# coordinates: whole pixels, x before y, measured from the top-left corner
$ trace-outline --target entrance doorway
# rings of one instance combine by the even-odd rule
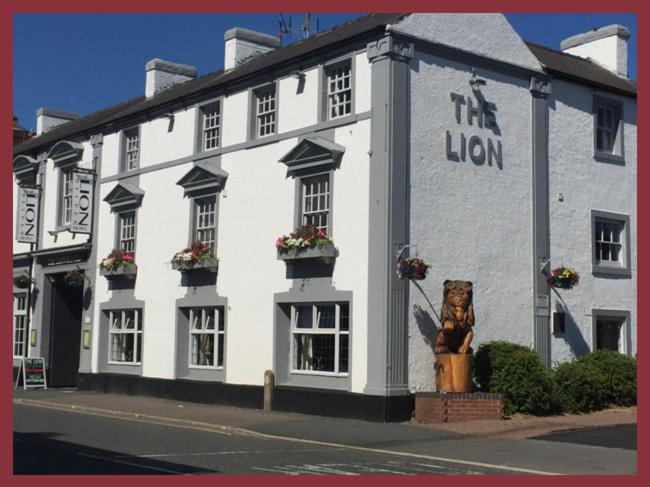
[[[83,271],[71,273],[59,273],[50,275],[51,289],[51,313],[48,381],[50,386],[75,386],[79,367],[82,310],[83,306]]]

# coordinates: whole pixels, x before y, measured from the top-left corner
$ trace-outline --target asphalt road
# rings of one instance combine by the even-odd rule
[[[637,450],[637,429],[636,424],[625,424],[608,427],[602,427],[564,431],[536,437],[535,439],[558,442],[572,443],[585,445],[600,446],[611,448],[619,448],[629,450]]]
[[[235,474],[342,475],[413,475],[458,474],[462,475],[505,474],[500,470],[480,467],[470,468],[412,458],[320,446],[220,433],[83,414],[16,405],[14,409],[14,474]]]

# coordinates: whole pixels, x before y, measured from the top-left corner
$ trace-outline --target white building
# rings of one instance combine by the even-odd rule
[[[474,282],[475,344],[500,338],[533,347],[548,365],[600,348],[616,348],[626,354],[636,354],[636,86],[626,76],[628,30],[616,24],[565,40],[560,52],[523,41],[500,14],[376,14],[281,48],[275,37],[237,28],[225,34],[225,69],[197,78],[195,68],[156,59],[147,63],[145,96],[85,117],[47,109],[39,110],[39,135],[14,149],[16,237],[13,275],[30,274],[35,281],[26,289],[14,288],[14,356],[45,356],[51,383],[208,402],[261,407],[264,371],[275,371],[275,409],[392,420],[410,417],[413,391],[435,389],[432,344],[445,278]],[[314,222],[331,236],[338,252],[330,258],[278,258],[275,241],[301,224]],[[210,245],[219,259],[217,268],[180,272],[171,266],[172,255],[198,239]],[[136,276],[101,276],[98,265],[115,247],[135,252]],[[432,266],[424,281],[400,280],[395,269],[399,251],[425,259]],[[580,273],[580,284],[572,290],[549,290],[542,269],[571,266]],[[75,168],[87,179],[95,173],[92,212],[85,214]],[[39,193],[18,188],[33,185],[40,187],[38,232],[30,239],[27,205]],[[63,273],[77,268],[84,272],[83,287],[66,285]],[[92,216],[91,228],[78,221]]]

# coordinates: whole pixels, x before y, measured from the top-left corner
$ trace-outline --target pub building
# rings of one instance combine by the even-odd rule
[[[476,319],[473,347],[492,340],[508,340],[533,348],[548,367],[602,347],[636,355],[636,84],[627,78],[627,28],[613,24],[565,39],[559,50],[525,42],[501,14],[372,14],[281,48],[277,37],[237,27],[224,33],[224,69],[199,77],[193,66],[153,58],[145,67],[145,95],[86,116],[45,108],[37,111],[37,136],[14,147],[14,369],[22,357],[44,357],[50,386],[76,386],[81,390],[114,391],[237,406],[262,407],[265,371],[274,371],[274,409],[392,421],[411,417],[414,392],[435,390],[433,344],[445,279],[472,281]],[[580,273],[580,283],[570,290],[547,286],[547,273],[564,265]],[[401,279],[396,266],[401,257],[420,258],[430,265],[424,280]],[[285,249],[299,241],[288,236],[304,223],[317,227],[319,246],[298,251]]]

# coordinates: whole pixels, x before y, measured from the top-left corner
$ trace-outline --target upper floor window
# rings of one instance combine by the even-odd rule
[[[623,162],[624,158],[623,147],[623,130],[622,103],[614,100],[609,100],[597,97],[594,100],[594,136],[595,158],[616,162]]]
[[[258,89],[254,92],[255,108],[255,116],[256,126],[255,133],[258,138],[264,137],[276,133],[276,91],[275,84]]]
[[[136,231],[136,210],[119,213],[118,216],[118,243],[117,248],[125,252],[135,255]]]
[[[194,199],[195,210],[194,227],[194,241],[199,241],[211,248],[214,252],[216,240],[216,194],[211,196]]]
[[[352,76],[351,61],[342,63],[326,68],[327,96],[327,111],[329,120],[348,115],[352,113]]]
[[[62,168],[60,172],[60,189],[61,187],[60,195],[61,199],[60,204],[60,216],[59,220],[60,225],[70,225],[72,217],[73,181],[73,168]]]
[[[301,219],[301,224],[307,224],[312,225],[329,234],[330,193],[330,173],[322,175],[301,179],[302,194]]]
[[[21,357],[25,356],[26,346],[25,348],[27,330],[26,328],[27,298],[26,294],[18,294],[14,296],[14,321],[13,325],[14,330],[13,339],[13,357]]]
[[[200,151],[205,151],[216,148],[220,145],[221,119],[220,100],[212,103],[203,106],[199,108],[199,122],[200,132],[199,143]]]
[[[593,270],[597,273],[616,275],[629,275],[630,271],[629,226],[629,216],[597,211],[592,211],[592,223],[593,239],[592,243],[593,251]]]
[[[123,170],[126,171],[137,169],[139,164],[140,146],[140,134],[139,127],[135,127],[123,132]]]

